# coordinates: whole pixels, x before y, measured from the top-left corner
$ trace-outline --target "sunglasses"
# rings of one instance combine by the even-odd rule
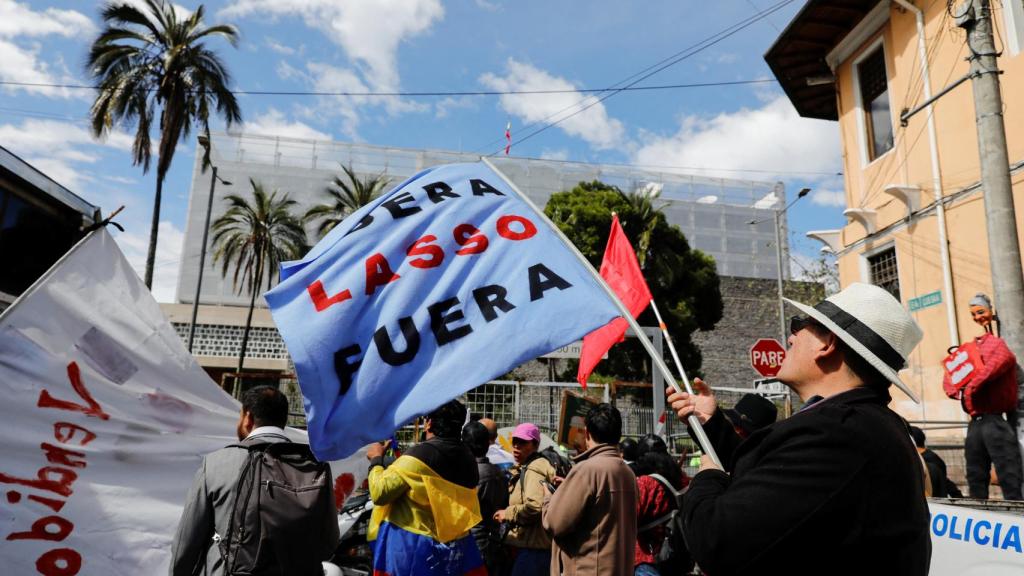
[[[796,335],[799,331],[812,326],[820,326],[820,323],[808,316],[793,316],[790,320],[789,330],[792,335]]]

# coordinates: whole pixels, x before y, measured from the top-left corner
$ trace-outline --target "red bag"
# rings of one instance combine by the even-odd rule
[[[951,398],[958,399],[962,397],[964,389],[973,381],[976,374],[980,372],[984,365],[980,352],[976,343],[973,340],[962,344],[953,350],[942,362],[943,368],[947,378],[944,386],[946,394]]]

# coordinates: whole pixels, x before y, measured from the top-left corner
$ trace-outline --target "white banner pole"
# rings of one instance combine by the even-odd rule
[[[632,315],[615,293],[581,252],[543,212],[506,176],[487,157],[481,157],[481,161],[493,170],[542,220],[564,243],[591,274],[594,279],[603,289],[619,310],[623,318],[627,321],[641,343],[652,359],[653,363],[677,392],[683,392],[672,373]],[[691,414],[687,421],[699,444],[704,452],[721,468],[721,463],[698,419],[695,415]],[[689,381],[684,379],[686,390],[690,395],[694,394]]]

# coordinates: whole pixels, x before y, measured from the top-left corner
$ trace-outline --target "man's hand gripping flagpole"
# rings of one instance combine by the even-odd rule
[[[616,306],[652,359],[653,363],[677,392],[683,392],[670,370],[632,315],[597,271],[553,222],[499,169],[487,157],[481,157],[481,161],[488,166],[505,181],[508,185],[545,223],[566,245],[592,275]],[[722,465],[696,415],[691,414],[687,421],[704,453],[718,466]],[[687,393],[695,395],[690,382],[681,366],[676,359]]]

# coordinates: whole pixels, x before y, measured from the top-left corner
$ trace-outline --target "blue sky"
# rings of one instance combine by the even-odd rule
[[[402,92],[605,88],[611,86],[775,4],[779,0],[663,1],[628,2],[597,0],[571,2],[474,0],[210,0],[206,5],[208,23],[232,23],[241,30],[238,49],[219,41],[211,42],[233,74],[235,89],[332,92]],[[784,182],[790,195],[806,185],[814,191],[790,211],[791,247],[803,263],[817,256],[819,245],[804,238],[804,231],[842,227],[841,151],[837,123],[800,119],[775,83],[620,93],[513,147],[512,155],[677,168],[689,173]],[[530,133],[525,127],[586,98],[580,93],[470,97],[360,97],[240,96],[247,132],[358,141],[368,144],[491,152],[502,147],[505,124],[511,122],[514,141]],[[98,141],[92,140],[85,121],[93,92],[50,87],[4,85],[0,87],[0,143],[106,212],[125,204],[119,244],[141,273],[156,176],[130,164],[131,126]],[[100,1],[0,1],[0,81],[51,84],[89,84],[81,68],[89,42],[98,30]],[[734,35],[642,81],[639,86],[724,82],[772,78],[762,56],[803,2],[796,0]],[[165,187],[154,292],[160,301],[173,300],[195,148],[194,140],[179,145]],[[180,1],[178,10],[193,11],[199,3]]]

